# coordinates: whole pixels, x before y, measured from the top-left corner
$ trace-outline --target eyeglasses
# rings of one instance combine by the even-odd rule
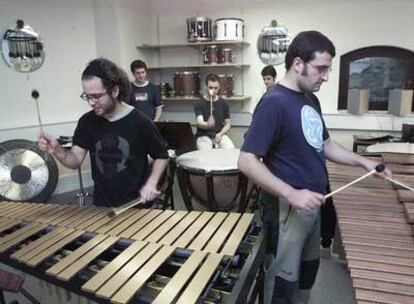
[[[309,62],[306,62],[306,64],[308,64],[315,68],[318,72],[320,74],[326,74],[332,72],[332,68],[329,66],[318,66],[313,64]]]
[[[99,101],[99,99],[109,93],[106,91],[102,93],[89,94],[83,93],[79,97],[85,101],[90,102],[91,100],[95,101]]]

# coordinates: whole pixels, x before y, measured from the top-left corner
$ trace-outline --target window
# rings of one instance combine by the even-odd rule
[[[348,89],[369,89],[369,110],[382,110],[386,111],[388,108],[388,102],[389,90],[394,89],[414,89],[414,52],[401,48],[386,46],[374,46],[355,50],[341,56],[340,61],[340,69],[339,92],[338,109],[343,110],[347,109]],[[414,111],[414,102],[411,110]]]

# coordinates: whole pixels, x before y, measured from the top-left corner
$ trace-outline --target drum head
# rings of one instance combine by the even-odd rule
[[[177,162],[178,166],[182,167],[190,171],[207,172],[217,172],[234,171],[238,171],[237,163],[240,151],[239,149],[212,149],[210,150],[199,150],[183,154],[177,158]]]
[[[44,153],[38,149],[36,142],[25,140],[10,140],[0,144],[0,200],[45,202],[50,196],[56,188],[58,177],[58,169],[55,160],[48,154]]]

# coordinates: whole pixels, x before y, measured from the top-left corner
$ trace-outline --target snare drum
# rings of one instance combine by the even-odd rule
[[[183,154],[177,158],[177,176],[182,196],[188,210],[193,210],[192,199],[211,211],[227,210],[232,210],[236,209],[240,212],[245,212],[247,205],[246,195],[248,186],[248,179],[238,169],[237,164],[239,153],[239,149],[215,149],[211,150],[199,150]]]
[[[219,95],[222,96],[234,96],[234,76],[230,74],[220,74],[218,75],[217,75],[219,79],[220,85]]]
[[[233,57],[234,57],[232,53],[232,49],[230,48],[222,48],[224,49],[220,49],[218,55],[218,62],[226,64],[234,62],[233,61]]]
[[[187,19],[187,39],[189,42],[206,41],[212,41],[212,19],[207,17],[193,17]]]
[[[200,80],[199,73],[194,71],[186,71],[182,72],[178,72],[174,73],[174,87],[175,95],[177,96],[190,97],[199,96],[200,86]]]
[[[216,41],[242,41],[244,38],[244,20],[240,18],[220,18],[215,20],[214,29],[214,36]]]
[[[212,45],[205,48],[204,47],[203,54],[203,63],[206,64],[215,64],[219,63],[219,53],[221,53],[221,48],[215,45]]]

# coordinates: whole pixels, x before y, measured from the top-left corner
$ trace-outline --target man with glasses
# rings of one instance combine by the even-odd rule
[[[83,92],[80,97],[91,106],[92,110],[82,116],[78,122],[73,139],[73,146],[69,151],[60,146],[56,139],[45,132],[39,134],[38,140],[40,149],[54,155],[65,166],[71,168],[79,168],[89,151],[94,185],[94,205],[107,207],[118,206],[135,199],[139,196],[146,201],[150,202],[155,199],[158,193],[156,186],[168,162],[168,154],[163,140],[153,123],[140,112],[124,102],[128,101],[130,85],[127,74],[109,60],[99,58],[90,62],[83,72],[82,77]],[[149,154],[154,160],[151,170],[148,161]]]
[[[264,303],[307,303],[311,288],[314,284],[319,264],[320,238],[320,206],[324,201],[324,196],[328,181],[328,175],[325,163],[326,159],[344,164],[363,167],[368,171],[374,170],[377,163],[348,151],[333,142],[330,138],[322,117],[319,99],[312,93],[318,91],[323,83],[327,81],[335,51],[335,47],[327,37],[316,31],[306,31],[298,34],[290,45],[286,54],[285,63],[287,72],[281,81],[270,91],[262,97],[253,114],[253,120],[242,147],[238,163],[239,169],[262,189],[260,203],[263,226],[267,231],[268,245],[264,268]],[[391,172],[387,169],[379,176],[390,176]]]

